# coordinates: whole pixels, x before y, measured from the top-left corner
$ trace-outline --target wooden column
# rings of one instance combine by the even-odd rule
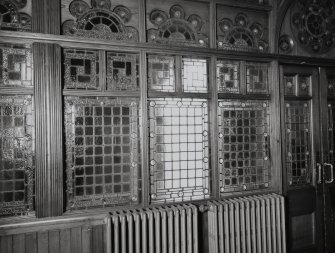
[[[36,174],[35,178],[36,182],[36,211],[37,217],[45,217],[62,215],[63,211],[63,176],[62,131],[62,108],[61,85],[61,65],[60,60],[61,50],[60,45],[39,43],[33,43],[34,67],[35,102],[36,134]]]
[[[34,86],[36,129],[36,172],[35,176],[36,188],[36,217],[43,217],[58,216],[63,214],[63,163],[62,140],[62,127],[63,123],[62,116],[61,63],[61,50],[60,45],[44,43],[33,43],[33,49],[34,71]],[[61,25],[60,18],[60,0],[34,0],[32,3],[32,30],[36,33],[59,34]]]

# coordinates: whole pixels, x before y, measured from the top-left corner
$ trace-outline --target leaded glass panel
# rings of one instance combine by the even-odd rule
[[[333,164],[335,163],[335,149],[334,151],[335,145],[335,105],[334,103],[330,103],[329,105],[328,103],[328,139],[329,157],[329,161],[332,165]]]
[[[132,54],[121,53],[107,52],[107,90],[118,91],[139,91],[139,68],[138,55]]]
[[[266,63],[262,63],[248,62],[246,65],[246,77],[247,93],[254,93],[267,94],[268,92],[268,66]]]
[[[310,137],[310,106],[308,102],[304,101],[286,101],[285,108],[286,153],[286,166],[288,177],[288,181],[289,185],[294,186],[309,184],[311,179],[311,168],[310,170],[311,163],[311,159],[310,152],[311,148]]]
[[[232,61],[218,60],[216,70],[217,68],[217,84],[218,92],[227,93],[239,93],[240,91],[240,65],[238,61]]]
[[[0,86],[25,86],[27,87],[32,86],[32,57],[31,50],[28,46],[20,45],[10,45],[0,44]]]
[[[99,56],[98,51],[79,49],[65,49],[64,51],[65,85],[64,83],[65,89],[92,90],[96,90],[99,86]]]
[[[0,124],[1,128],[0,133],[0,152],[1,156],[0,161],[0,215],[14,215],[23,214],[34,209],[34,154],[34,119],[32,101],[31,96],[22,96],[18,97],[6,96],[0,96]]]
[[[310,95],[311,85],[311,76],[298,76],[298,95],[301,96],[306,96]]]
[[[65,97],[65,106],[66,142],[67,160],[66,158],[67,175],[68,209],[75,209],[95,206],[99,206],[123,204],[133,204],[138,203],[138,193],[139,189],[138,182],[140,168],[139,143],[139,103],[138,99],[132,98],[119,98],[115,99],[103,98],[83,98]]]
[[[244,101],[220,100],[218,110],[218,127],[219,131],[218,140],[219,164],[220,174],[220,189],[221,193],[248,190],[262,189],[269,187],[270,181],[269,137],[269,105],[267,101]]]
[[[285,94],[286,95],[296,95],[296,88],[297,86],[296,81],[297,83],[296,78],[296,76],[290,75],[285,75],[284,78]]]
[[[183,91],[186,92],[198,93],[207,92],[208,90],[208,73],[207,60],[203,59],[189,58],[183,58],[182,81],[183,87]]]
[[[335,96],[335,78],[328,78],[328,96],[332,96],[331,97]]]
[[[190,99],[164,98],[149,100],[149,123],[150,127],[149,142],[149,146],[151,198],[151,202],[155,203],[164,202],[174,202],[201,199],[209,197],[209,149],[208,114],[207,101],[202,99]]]
[[[165,92],[176,92],[175,85],[175,58],[168,56],[148,56],[148,86],[149,90]]]

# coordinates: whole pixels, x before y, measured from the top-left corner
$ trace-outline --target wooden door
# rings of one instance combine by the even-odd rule
[[[323,194],[324,220],[325,250],[326,253],[335,253],[335,182],[334,177],[335,155],[335,68],[331,69],[326,69],[320,68],[320,100],[322,131],[322,152],[323,156],[322,177]]]
[[[322,174],[323,164],[321,133],[321,123],[319,76],[318,69],[313,67],[287,66],[281,66],[282,122],[283,154],[284,168],[283,179],[284,193],[286,197],[287,208],[288,248],[288,252],[301,253],[299,252],[309,253],[313,252],[318,253],[324,252],[324,228],[323,224],[324,214],[323,203],[324,199],[323,192]]]

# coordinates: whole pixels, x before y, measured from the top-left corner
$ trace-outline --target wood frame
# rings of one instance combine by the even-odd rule
[[[43,97],[48,96],[47,111],[37,111],[37,129],[46,129],[46,131],[38,131],[36,142],[38,144],[37,157],[47,156],[49,158],[44,162],[39,164],[37,171],[37,192],[41,193],[37,202],[37,217],[45,217],[62,215],[64,211],[62,190],[63,184],[62,146],[62,95],[71,95],[82,96],[93,95],[89,92],[67,91],[61,92],[61,85],[62,81],[60,76],[61,56],[60,48],[83,48],[103,50],[134,52],[140,54],[141,92],[142,120],[141,124],[142,148],[142,172],[143,178],[148,178],[148,172],[144,165],[148,164],[148,147],[144,144],[149,141],[146,133],[147,125],[147,117],[146,102],[148,97],[146,76],[147,70],[146,55],[152,53],[165,53],[179,55],[185,55],[186,49],[188,55],[194,55],[210,59],[210,65],[209,78],[211,87],[215,87],[216,80],[215,73],[215,63],[217,58],[222,58],[249,61],[265,61],[271,64],[269,79],[272,83],[270,92],[271,96],[271,112],[273,116],[271,122],[272,136],[271,149],[274,154],[281,154],[281,146],[280,141],[281,137],[280,128],[275,119],[280,117],[279,103],[283,94],[275,85],[279,80],[278,63],[302,63],[306,65],[330,66],[335,64],[335,59],[320,59],[316,58],[278,55],[276,47],[276,35],[268,41],[272,49],[269,53],[234,52],[216,49],[216,4],[223,4],[271,13],[272,16],[277,10],[277,0],[271,0],[272,6],[266,6],[241,3],[230,0],[223,1],[213,0],[203,1],[209,4],[210,22],[209,48],[188,48],[176,46],[165,46],[146,43],[145,33],[146,11],[146,0],[139,0],[140,24],[139,23],[140,43],[108,41],[104,40],[97,41],[81,38],[60,35],[60,0],[51,1],[45,0],[35,0],[33,4],[33,33],[1,31],[0,40],[4,43],[15,43],[20,42],[31,43],[36,50],[35,57],[35,64],[41,68],[35,68],[35,89],[29,88],[17,90],[9,88],[1,89],[1,94],[33,94],[42,101]],[[218,96],[215,88],[205,97],[210,99],[212,108],[210,113],[211,123],[212,179],[218,177],[217,158],[217,144],[215,144],[216,118],[216,107]],[[282,180],[282,163],[279,156],[272,161],[273,176],[276,180],[273,190],[277,192],[283,192],[282,186],[278,182]],[[149,189],[147,185],[142,188],[142,206],[148,206]],[[219,185],[214,179],[212,185],[213,198],[217,199],[219,195]],[[101,96],[131,96],[132,94],[101,92]],[[276,17],[269,19],[269,26],[273,28],[276,24]],[[249,95],[242,98],[252,99],[258,98],[258,96]],[[47,114],[52,116],[55,120],[45,119]],[[43,59],[50,64],[43,68]],[[52,76],[49,80],[42,80],[47,76]],[[40,56],[40,50],[44,51],[44,56]],[[194,97],[203,97],[194,93]],[[57,143],[51,147],[50,143]],[[47,195],[51,199],[45,200]]]

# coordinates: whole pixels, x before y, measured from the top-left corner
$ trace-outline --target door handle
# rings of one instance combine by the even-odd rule
[[[318,179],[317,183],[320,184],[322,183],[322,173],[321,175],[322,169],[322,165],[319,163],[315,164],[317,165]]]
[[[334,182],[334,169],[333,171],[334,168],[332,164],[328,163],[324,163],[324,166],[329,166],[331,170],[331,179],[329,180],[325,180],[325,183],[329,184],[333,182]]]

